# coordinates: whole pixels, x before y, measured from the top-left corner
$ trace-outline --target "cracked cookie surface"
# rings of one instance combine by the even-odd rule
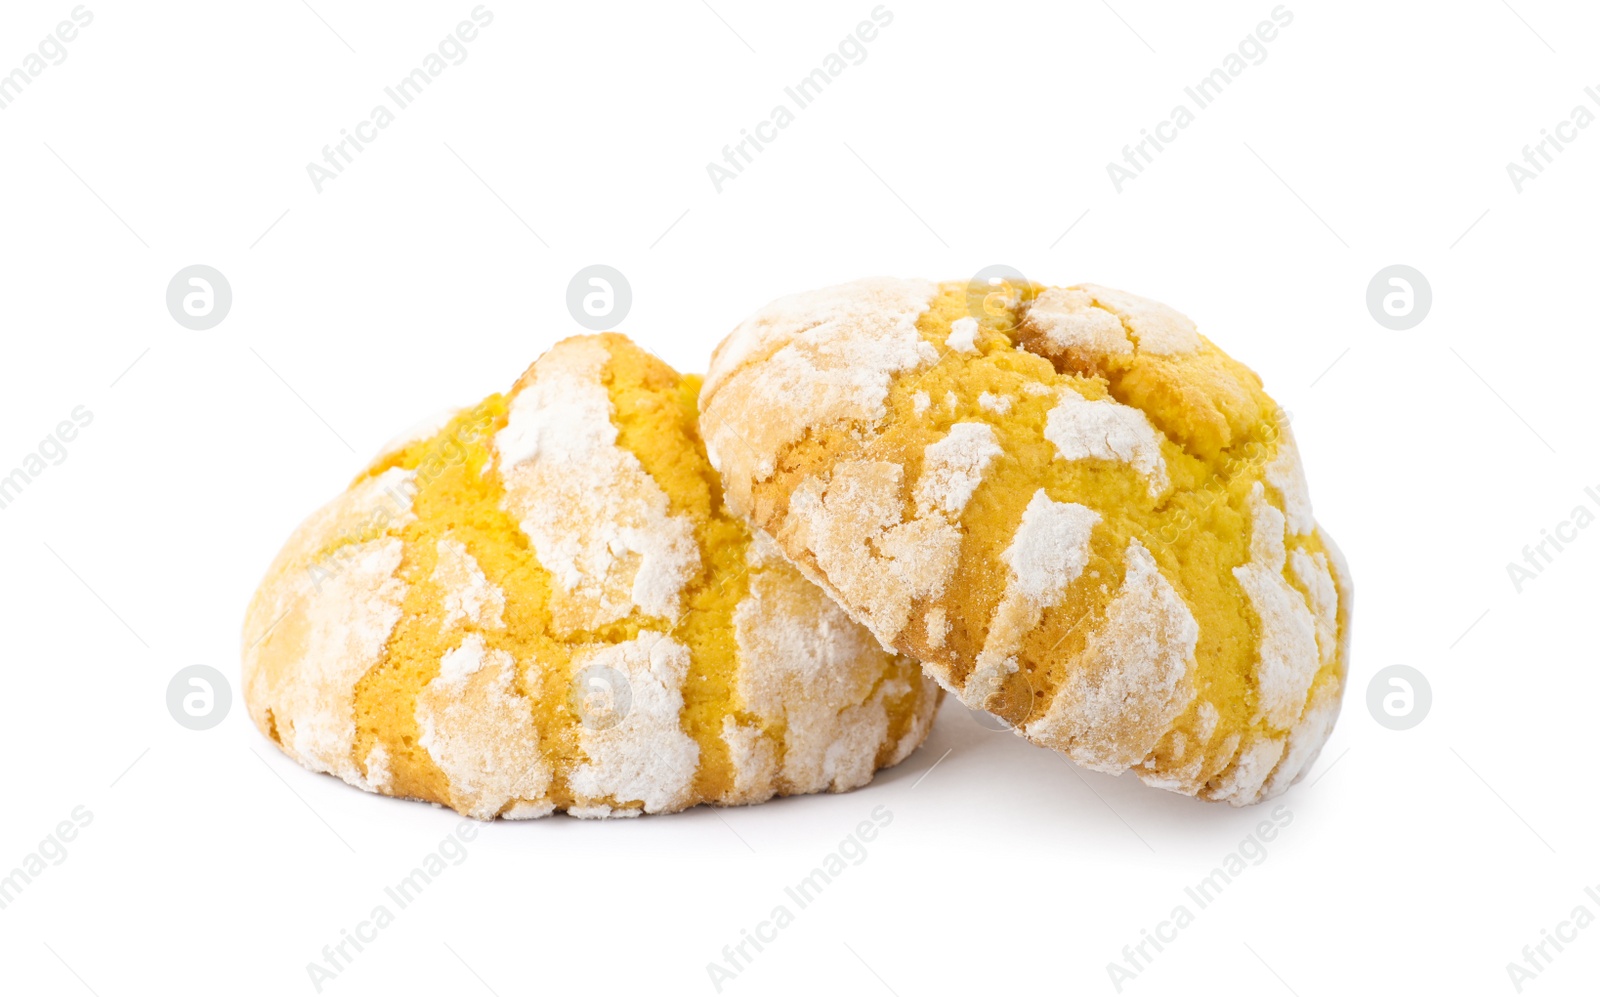
[[[1348,658],[1351,584],[1339,551],[1315,522],[1289,422],[1253,372],[1215,347],[1181,312],[1131,294],[1092,285],[993,289],[880,277],[780,299],[746,319],[717,349],[699,402],[711,460],[722,474],[730,506],[889,647],[912,656],[969,706],[992,711],[1025,737],[1106,773],[1131,769],[1153,786],[1241,805],[1279,794],[1308,769],[1337,718]]]
[[[620,335],[565,339],[532,365],[512,390],[394,443],[339,497],[302,524],[273,564],[249,608],[243,635],[243,694],[255,724],[297,762],[372,792],[442,803],[474,818],[527,818],[559,811],[589,817],[677,811],[700,803],[749,804],[780,795],[853,789],[921,745],[942,692],[910,659],[891,654],[724,508],[720,484],[705,455],[695,416],[698,377],[682,377]]]

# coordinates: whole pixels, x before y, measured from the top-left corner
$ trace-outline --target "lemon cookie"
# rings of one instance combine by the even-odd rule
[[[341,496],[301,525],[275,561],[249,608],[243,635],[243,693],[256,726],[296,761],[372,792],[442,803],[472,817],[619,816],[676,811],[701,803],[748,804],[787,794],[851,790],[907,756],[925,737],[941,693],[912,660],[891,654],[726,511],[695,422],[699,378],[681,376],[619,335],[566,339],[533,364],[512,390],[396,441]]]
[[[1263,391],[1258,377],[1201,336],[1191,321],[1168,306],[1102,287],[1019,287],[1008,293],[961,284],[876,278],[778,300],[747,319],[717,349],[701,395],[702,427],[731,506],[889,647],[912,656],[968,705],[993,712],[1034,743],[1061,750],[1086,767],[1113,773],[1131,769],[1153,786],[1241,805],[1280,793],[1309,767],[1336,718],[1346,673],[1351,587],[1340,553],[1315,523],[1288,419]]]

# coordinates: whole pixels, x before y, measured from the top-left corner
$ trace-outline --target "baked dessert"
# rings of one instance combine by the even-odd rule
[[[775,301],[739,325],[716,350],[701,396],[702,426],[731,507],[888,646],[914,657],[965,704],[993,712],[1026,738],[1102,772],[1134,771],[1148,784],[1241,806],[1280,793],[1308,769],[1337,718],[1349,651],[1351,584],[1340,554],[1315,521],[1287,415],[1263,392],[1259,378],[1203,337],[1188,318],[1161,303],[1096,286],[1002,288],[873,278]]]
[[[445,804],[471,817],[620,816],[677,811],[700,803],[749,804],[780,795],[858,788],[921,744],[942,694],[913,661],[890,653],[726,511],[696,426],[697,377],[683,377],[620,335],[565,339],[533,364],[512,389],[394,443],[342,495],[302,524],[275,561],[248,609],[243,636],[243,695],[256,726],[294,760],[369,791]]]

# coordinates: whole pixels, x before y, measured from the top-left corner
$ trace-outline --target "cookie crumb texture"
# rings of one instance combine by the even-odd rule
[[[1348,654],[1352,585],[1338,550],[1315,522],[1287,417],[1262,390],[1259,378],[1202,337],[1188,318],[1164,305],[1108,288],[1027,286],[1006,292],[959,283],[872,279],[777,300],[737,327],[716,351],[701,397],[702,425],[731,506],[888,646],[912,656],[969,706],[992,711],[1034,743],[1063,751],[1085,767],[1111,773],[1133,769],[1145,782],[1171,791],[1244,805],[1281,793],[1310,767],[1337,718]]]
[[[474,818],[529,818],[560,811],[587,818],[673,812],[702,803],[750,804],[781,795],[855,789],[911,753],[924,740],[942,692],[912,660],[891,654],[728,512],[696,427],[697,376],[683,377],[617,334],[563,340],[531,366],[515,387],[389,448],[338,498],[305,522],[279,555],[249,607],[243,637],[243,689],[255,725],[296,761],[372,792],[441,803]]]

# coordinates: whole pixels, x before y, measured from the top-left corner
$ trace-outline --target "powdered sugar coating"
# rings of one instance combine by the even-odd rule
[[[1287,737],[1251,733],[1245,737],[1234,762],[1213,785],[1206,788],[1202,794],[1208,799],[1228,802],[1238,807],[1260,801],[1262,789],[1284,755],[1287,744]]]
[[[822,761],[822,775],[833,787],[848,788],[863,785],[871,779],[874,765],[873,750],[886,739],[888,732],[888,716],[883,701],[892,690],[884,686],[870,701],[845,708],[839,716],[839,734],[824,750]]]
[[[1301,718],[1289,732],[1284,752],[1276,767],[1261,789],[1259,799],[1271,798],[1281,794],[1310,770],[1333,727],[1340,709],[1339,682],[1323,682],[1313,690],[1310,700]]]
[[[1011,544],[1001,558],[1011,570],[1011,585],[1023,596],[1046,605],[1053,604],[1061,598],[1069,584],[1079,576],[1087,562],[1092,529],[1102,518],[1097,512],[1077,503],[1054,501],[1041,489],[1036,491],[1025,510]]]
[[[458,623],[467,623],[482,629],[504,629],[505,594],[499,587],[490,583],[478,563],[459,540],[447,537],[440,540],[436,546],[438,558],[431,580],[441,589],[445,613],[444,625],[448,627]]]
[[[776,743],[759,725],[742,723],[733,716],[726,716],[723,721],[722,738],[727,747],[734,777],[734,786],[724,802],[742,804],[760,803],[776,795],[780,774],[779,753]]]
[[[590,648],[573,655],[573,673],[592,667],[613,669],[627,681],[631,705],[627,713],[611,727],[580,726],[579,744],[588,760],[573,772],[570,783],[579,808],[640,809],[648,813],[680,809],[688,802],[699,760],[699,745],[681,729],[678,716],[683,707],[682,688],[690,667],[689,649],[661,632],[646,631],[630,641]]]
[[[919,516],[926,516],[938,511],[952,518],[960,516],[993,460],[1003,452],[993,428],[986,423],[963,422],[954,424],[945,436],[924,450],[923,467],[913,493]]]
[[[1250,499],[1251,521],[1250,561],[1233,571],[1259,621],[1259,641],[1255,675],[1259,700],[1258,715],[1274,728],[1287,729],[1298,719],[1306,702],[1306,695],[1320,664],[1315,621],[1304,597],[1285,580],[1285,515],[1267,501],[1261,483],[1254,484]]]
[[[1309,493],[1297,447],[1290,428],[1285,424],[1280,431],[1277,454],[1265,469],[1265,479],[1279,494],[1290,533],[1297,535],[1310,534],[1315,528]]]
[[[389,791],[393,778],[389,763],[389,756],[386,748],[380,741],[372,746],[362,764],[365,774],[364,779],[358,784],[361,788],[374,792],[385,793]]]
[[[915,323],[936,294],[936,285],[925,281],[874,278],[777,300],[744,321],[717,350],[700,395],[703,429],[711,461],[721,470],[730,506],[737,512],[746,509],[752,485],[771,476],[779,452],[812,431],[848,423],[875,424],[885,416],[890,381],[895,375],[937,362],[939,352],[919,335]],[[759,421],[726,418],[722,411],[739,407],[759,398],[767,415]]]
[[[592,630],[627,617],[636,610],[671,621],[680,616],[682,587],[700,571],[700,556],[689,517],[671,512],[668,497],[633,454],[618,445],[609,398],[600,377],[609,354],[598,340],[583,338],[558,343],[535,367],[533,377],[513,396],[507,423],[494,439],[498,468],[505,482],[505,505],[529,538],[539,559],[559,585],[551,604],[557,627],[568,632]]]
[[[342,549],[340,567],[326,579],[303,588],[295,609],[274,630],[274,640],[303,640],[302,669],[295,681],[283,681],[271,707],[285,749],[310,767],[344,777],[358,776],[350,757],[354,741],[353,699],[355,683],[381,659],[388,638],[399,618],[407,587],[395,574],[401,562],[402,544],[398,538],[384,538]]]
[[[1103,622],[1090,635],[1085,649],[1058,690],[1043,717],[1029,725],[1026,733],[1041,744],[1064,749],[1079,765],[1116,774],[1144,760],[1187,707],[1194,694],[1192,678],[1199,627],[1187,604],[1162,574],[1152,554],[1135,539],[1125,550],[1126,571],[1120,590],[1107,606]]]
[[[245,698],[259,727],[274,729],[285,752],[305,766],[357,783],[367,779],[353,757],[355,733],[353,706],[356,683],[381,657],[398,620],[408,587],[397,575],[403,554],[402,540],[386,533],[412,522],[412,472],[393,469],[361,482],[308,519],[286,545],[251,604],[244,631],[243,674]]]
[[[1018,669],[1015,655],[1027,633],[1038,626],[1044,610],[1057,604],[1088,563],[1092,531],[1101,518],[1097,512],[1075,503],[1055,502],[1042,488],[1034,493],[1001,560],[1011,569],[1006,587],[975,665],[961,692],[963,703],[981,710],[998,691],[1004,678]]]
[[[1164,438],[1141,411],[1108,398],[1091,401],[1071,388],[1063,388],[1058,395],[1058,404],[1048,412],[1044,434],[1064,460],[1096,459],[1115,460],[1130,464],[1147,479],[1150,495],[1158,497],[1168,489],[1169,479],[1161,447]]]
[[[449,780],[454,806],[463,814],[480,819],[491,819],[509,804],[518,801],[538,809],[554,807],[546,798],[553,770],[541,752],[541,740],[531,702],[515,690],[515,663],[508,651],[488,649],[481,634],[469,634],[441,659],[439,673],[418,695],[416,717],[420,732],[419,742]]]
[[[844,734],[839,725],[841,711],[867,698],[881,673],[882,653],[865,632],[850,625],[842,610],[819,591],[788,572],[757,571],[751,575],[749,591],[734,610],[733,621],[738,654],[737,689],[745,710],[772,724],[787,724],[794,732],[784,753],[782,775],[801,792],[854,787],[828,785],[821,763],[828,744]]]
[[[940,596],[956,565],[961,535],[955,526],[939,514],[903,522],[901,489],[904,472],[898,463],[845,461],[836,465],[828,483],[812,476],[801,483],[790,500],[790,512],[777,538],[781,544],[810,552],[835,593],[849,605],[861,607],[861,620],[887,647],[905,627],[914,601]]]
[[[979,352],[975,339],[979,327],[976,319],[969,316],[958,319],[952,323],[950,332],[946,340],[946,347],[964,353],[975,354]]]
[[[1309,553],[1296,548],[1288,554],[1289,573],[1305,592],[1308,605],[1313,615],[1317,644],[1323,664],[1333,663],[1338,655],[1338,615],[1339,597],[1333,571],[1326,556],[1321,553]]]
[[[1193,322],[1185,316],[1167,305],[1126,292],[1092,284],[1082,284],[1075,288],[1089,294],[1095,305],[1116,315],[1126,330],[1135,339],[1138,351],[1146,354],[1169,355],[1192,353],[1202,349],[1203,342]]]
[[[743,710],[772,727],[782,726],[788,733],[778,775],[791,792],[844,791],[870,782],[874,757],[888,730],[883,698],[887,694],[904,695],[910,687],[880,681],[891,656],[876,646],[868,633],[856,626],[831,599],[790,571],[756,570],[751,573],[749,591],[734,610],[733,621],[738,654],[737,689]],[[755,774],[740,770],[767,766],[767,752],[743,727],[735,733],[740,751],[735,760],[739,783],[756,782]],[[938,697],[930,680],[921,676],[927,716],[912,721],[926,725]]]
[[[979,404],[980,408],[998,415],[1004,415],[1010,412],[1013,402],[1011,397],[986,391],[979,395]]]
[[[1080,353],[1092,356],[1097,355],[1130,353],[1134,349],[1118,317],[1109,311],[1095,306],[1092,296],[1086,291],[1075,288],[1049,288],[1038,295],[1029,305],[1024,320],[1028,330],[1042,339],[1045,351],[1051,355],[1067,353]]]

